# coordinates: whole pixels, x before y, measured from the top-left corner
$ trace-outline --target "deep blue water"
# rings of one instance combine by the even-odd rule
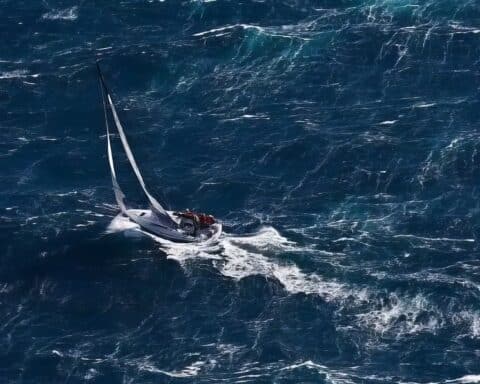
[[[118,1],[0,0],[0,383],[234,383],[480,383],[480,97],[480,4],[474,0],[370,0]],[[102,110],[94,63],[99,58],[148,186],[171,209],[193,208],[212,213],[223,221],[226,233],[216,248],[166,247],[119,219],[108,170]],[[125,189],[135,195],[135,180],[126,172],[121,174]],[[127,169],[127,162],[117,150],[119,165]]]

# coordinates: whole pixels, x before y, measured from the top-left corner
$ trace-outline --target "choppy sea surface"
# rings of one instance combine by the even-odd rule
[[[480,5],[476,0],[364,0],[118,1],[0,0],[0,383],[8,383],[418,383],[480,383],[480,103],[479,99]],[[224,222],[225,234],[216,247],[167,246],[118,216],[108,169],[102,107],[94,63],[99,59],[148,186],[171,209],[191,208],[212,213]],[[126,170],[120,179],[127,192],[136,195],[135,181]],[[129,170],[117,142],[118,165]]]

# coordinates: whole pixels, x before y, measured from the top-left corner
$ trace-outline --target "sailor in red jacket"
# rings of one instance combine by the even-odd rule
[[[208,215],[204,213],[199,213],[189,210],[181,212],[175,212],[175,215],[181,218],[180,227],[184,229],[187,232],[191,232],[194,236],[199,228],[200,229],[207,228],[212,225],[216,223],[215,219],[212,215]]]

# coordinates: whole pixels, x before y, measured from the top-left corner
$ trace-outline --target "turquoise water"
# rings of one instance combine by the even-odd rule
[[[480,383],[480,271],[478,239],[480,232],[479,100],[480,6],[474,1],[120,1],[0,1],[0,383],[171,383],[175,382],[330,383]],[[191,208],[212,213],[224,222],[225,235],[216,247],[166,246],[118,217],[108,169],[102,107],[94,62],[100,60],[137,160],[151,191],[171,209]],[[117,140],[115,147],[122,186],[135,199],[139,191]]]

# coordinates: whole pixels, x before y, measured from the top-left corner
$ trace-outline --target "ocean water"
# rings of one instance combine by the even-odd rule
[[[480,383],[480,99],[480,3],[474,0],[358,0],[120,1],[0,0],[0,383],[282,383]],[[218,245],[207,247],[169,245],[142,232],[118,214],[108,171],[105,130],[94,60],[100,60],[136,157],[151,191],[172,209],[192,208],[212,213],[224,222],[225,233]],[[131,196],[137,196],[136,183],[116,142],[122,184]]]

